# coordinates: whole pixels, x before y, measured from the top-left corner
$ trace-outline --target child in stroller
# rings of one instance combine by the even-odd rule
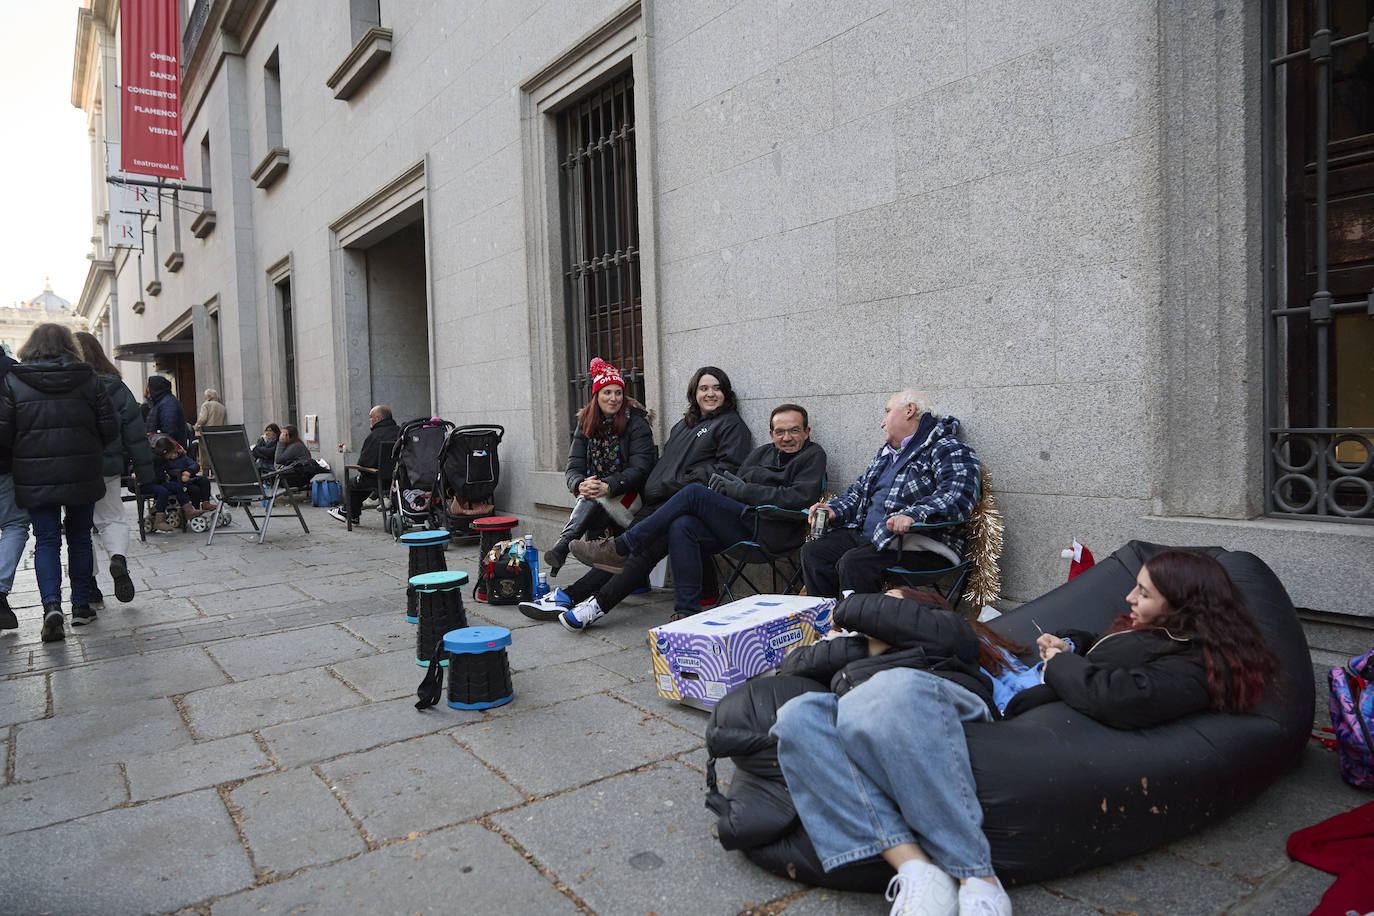
[[[166,517],[169,499],[175,498],[185,519],[189,520],[216,508],[210,497],[210,482],[200,474],[200,467],[170,436],[158,435],[152,442],[155,480],[140,485],[140,492],[154,497],[153,531],[165,532],[175,530],[176,526],[170,523]]]

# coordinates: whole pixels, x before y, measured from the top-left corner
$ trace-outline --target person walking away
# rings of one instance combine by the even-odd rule
[[[8,602],[8,595],[13,585],[13,579],[27,542],[30,522],[28,513],[16,504],[11,466],[12,458],[8,446],[0,446],[0,630],[18,628],[18,619]],[[0,350],[0,385],[16,362]]]
[[[196,440],[191,455],[194,459],[199,460],[199,438],[202,427],[216,427],[226,425],[228,421],[227,409],[220,399],[217,390],[212,388],[207,388],[204,392],[204,400],[199,408],[193,429]]]
[[[106,492],[95,504],[93,511],[94,528],[109,559],[109,572],[114,584],[115,597],[126,604],[135,598],[135,589],[128,571],[127,558],[130,530],[122,497],[122,474],[131,463],[137,483],[152,482],[155,478],[153,457],[146,435],[138,400],[124,382],[118,369],[106,355],[98,340],[88,332],[77,332],[74,336],[81,359],[95,371],[118,418],[120,434],[118,439],[106,446],[102,455],[102,471]],[[103,609],[103,597],[92,575],[89,602],[93,610]]]
[[[44,614],[40,638],[46,643],[64,639],[61,550],[65,522],[73,625],[81,626],[96,619],[88,601],[93,561],[91,535],[94,503],[104,495],[103,450],[119,436],[119,423],[110,401],[94,370],[79,358],[71,331],[55,323],[37,325],[19,352],[21,363],[12,367],[0,387],[0,448],[10,448],[16,503],[30,512],[36,542],[35,567]]]

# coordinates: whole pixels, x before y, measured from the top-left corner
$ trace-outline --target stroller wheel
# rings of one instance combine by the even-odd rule
[[[231,513],[229,509],[226,508],[221,510],[216,528],[222,528],[228,526],[231,521]]]
[[[203,533],[208,530],[209,524],[209,518],[205,515],[201,515],[189,520],[188,524],[190,529],[197,533]]]
[[[169,504],[166,513],[166,519],[168,523],[177,528],[183,528],[183,516],[179,506],[175,507]]]

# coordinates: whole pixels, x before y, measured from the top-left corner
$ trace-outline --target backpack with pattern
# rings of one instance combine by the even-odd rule
[[[1370,680],[1374,675],[1374,649],[1369,652],[1353,659],[1344,668],[1331,668],[1328,677],[1330,688],[1330,712],[1342,776],[1348,783],[1361,788],[1374,789],[1374,739],[1370,738],[1374,718],[1374,689],[1370,689]]]
[[[474,598],[495,605],[509,605],[531,600],[533,596],[533,574],[525,555],[524,540],[498,541],[483,560],[479,577],[474,586]]]

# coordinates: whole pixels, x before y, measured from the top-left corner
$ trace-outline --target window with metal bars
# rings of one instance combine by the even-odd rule
[[[1263,217],[1266,477],[1265,506],[1269,515],[1374,524],[1374,44],[1374,0],[1264,0]]]
[[[628,72],[588,93],[558,115],[561,212],[570,404],[573,414],[591,399],[591,379],[588,369],[591,358],[600,357],[618,368],[626,381],[626,395],[644,401],[644,369],[635,139],[635,117],[632,74]]]
[[[294,336],[294,315],[291,284],[289,279],[277,285],[280,310],[282,341],[282,376],[285,398],[285,422],[299,427],[296,364],[296,350]]]

